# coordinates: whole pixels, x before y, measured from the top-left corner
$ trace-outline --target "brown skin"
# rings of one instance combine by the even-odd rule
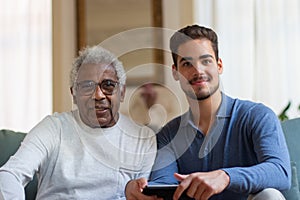
[[[78,92],[77,93],[73,91],[73,88],[71,88],[71,92],[73,97],[74,103],[76,103],[78,107],[81,119],[85,124],[93,128],[101,127],[106,128],[115,125],[119,118],[119,114],[118,111],[120,106],[120,102],[123,102],[125,94],[125,86],[122,87],[118,86],[117,92],[111,95],[104,95],[101,90],[99,86],[98,86],[93,94],[89,96],[80,96]],[[107,79],[115,81],[119,81],[115,69],[111,65],[101,64],[85,64],[80,67],[77,79],[77,83],[86,80],[91,80],[100,83],[104,80]]]
[[[133,180],[127,183],[125,190],[126,199],[129,200],[164,200],[161,198],[159,198],[155,196],[147,196],[142,194],[143,188],[145,188],[147,184],[147,180],[144,178],[138,178],[140,179]]]

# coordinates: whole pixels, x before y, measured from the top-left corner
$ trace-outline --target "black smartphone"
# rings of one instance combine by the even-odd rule
[[[143,190],[143,194],[151,196],[151,195],[155,195],[164,199],[165,200],[171,200],[173,199],[173,195],[178,185],[147,185]],[[184,193],[183,193],[180,198],[180,200],[192,200],[194,199],[189,197]]]

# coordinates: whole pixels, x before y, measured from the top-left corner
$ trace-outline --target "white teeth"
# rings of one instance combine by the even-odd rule
[[[96,110],[103,111],[109,109],[107,108],[95,108]]]

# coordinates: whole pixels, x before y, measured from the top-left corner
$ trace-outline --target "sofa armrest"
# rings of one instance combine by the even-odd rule
[[[282,192],[286,199],[289,200],[300,200],[300,196],[299,185],[297,173],[297,167],[295,162],[291,161],[292,178],[292,182],[291,187],[289,190],[283,191]]]

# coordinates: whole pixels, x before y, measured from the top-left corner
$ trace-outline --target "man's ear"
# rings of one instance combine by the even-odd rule
[[[173,64],[172,67],[172,73],[173,77],[177,82],[179,79],[179,73],[176,66]]]
[[[223,73],[223,64],[221,59],[219,58],[217,63],[218,67],[218,71],[220,75],[221,74]]]
[[[70,87],[70,91],[72,96],[73,103],[76,104],[77,104],[76,98],[75,94],[73,90],[73,87]]]
[[[125,97],[126,87],[124,84],[120,89],[121,89],[120,93],[121,91],[120,98],[120,102],[123,102]]]

